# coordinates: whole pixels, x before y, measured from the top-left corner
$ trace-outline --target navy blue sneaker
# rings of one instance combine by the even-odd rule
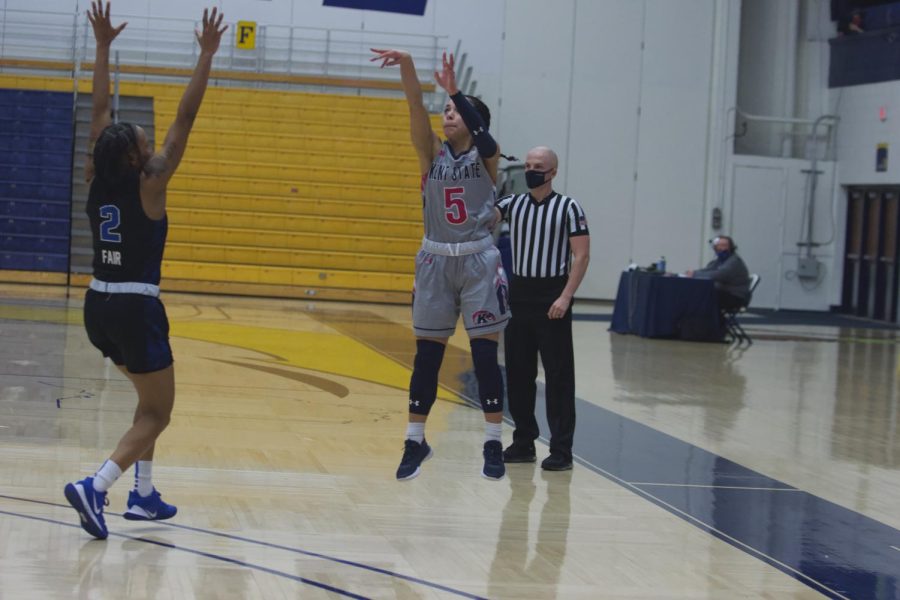
[[[137,491],[133,489],[129,494],[126,511],[123,515],[126,520],[165,520],[173,517],[177,512],[177,508],[173,505],[168,504],[161,500],[160,494],[154,487],[150,496],[144,497],[140,496]]]
[[[504,478],[505,473],[505,466],[503,460],[503,450],[501,442],[497,440],[485,441],[483,450],[484,464],[482,474],[485,478],[497,480]]]
[[[72,507],[78,512],[82,528],[89,534],[98,539],[105,539],[109,536],[103,512],[104,506],[108,505],[107,492],[96,492],[93,486],[93,477],[88,477],[74,483],[68,483],[64,489],[65,497]]]
[[[405,443],[404,451],[401,462],[397,470],[396,477],[399,480],[406,480],[414,478],[419,474],[421,464],[432,456],[433,452],[431,448],[423,438],[422,444],[406,438]]]

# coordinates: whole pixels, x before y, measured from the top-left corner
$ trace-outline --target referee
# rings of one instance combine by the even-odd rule
[[[552,180],[557,175],[558,157],[549,147],[540,146],[532,149],[526,157],[525,176],[530,193],[503,197],[497,205],[502,217],[509,222],[513,264],[510,286],[510,305],[512,316],[505,332],[505,355],[508,384],[509,409],[515,424],[513,442],[504,452],[504,462],[536,462],[535,442],[540,433],[535,415],[537,359],[539,353],[546,376],[546,411],[550,432],[550,455],[540,464],[544,470],[559,471],[572,469],[572,450],[575,425],[575,382],[571,308],[574,295],[586,272],[589,263],[590,239],[584,211],[574,199],[552,191]]]

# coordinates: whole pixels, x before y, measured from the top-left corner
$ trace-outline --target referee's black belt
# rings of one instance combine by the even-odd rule
[[[539,301],[547,300],[554,301],[559,295],[568,283],[568,275],[552,277],[526,277],[515,275],[510,279],[510,298],[511,302],[523,301]]]

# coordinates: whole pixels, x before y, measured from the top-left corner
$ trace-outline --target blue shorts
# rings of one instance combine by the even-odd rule
[[[174,362],[168,338],[169,324],[162,302],[156,297],[137,294],[115,293],[111,294],[88,290],[85,297],[84,310],[84,323],[89,338],[92,344],[117,365],[124,365],[130,373],[147,373],[165,369]]]

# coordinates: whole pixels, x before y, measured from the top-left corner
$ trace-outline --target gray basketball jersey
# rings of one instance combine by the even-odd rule
[[[491,235],[489,226],[493,219],[493,208],[496,200],[494,184],[475,147],[455,158],[449,144],[445,141],[424,179],[422,188],[425,237],[435,242],[454,243],[472,241]]]

